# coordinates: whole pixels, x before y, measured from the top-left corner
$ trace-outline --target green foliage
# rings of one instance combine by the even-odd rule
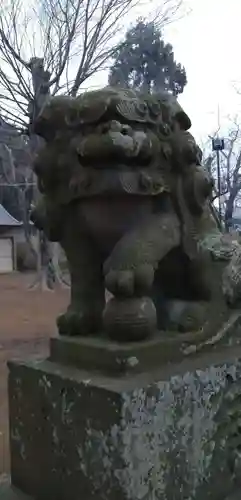
[[[172,45],[164,43],[161,32],[155,25],[155,23],[146,23],[139,19],[135,27],[127,31],[124,43],[120,44],[113,58],[113,63],[109,75],[109,84],[115,86],[119,86],[138,89],[149,92],[166,90],[171,92],[176,95],[182,93],[187,81],[185,68],[175,61]]]

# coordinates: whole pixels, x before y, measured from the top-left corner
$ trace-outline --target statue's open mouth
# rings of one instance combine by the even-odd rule
[[[136,129],[128,125],[124,125],[116,121],[112,121],[107,124],[102,124],[86,135],[80,133],[76,135],[72,142],[74,148],[79,156],[80,162],[83,166],[98,165],[102,164],[106,166],[112,163],[123,163],[130,166],[141,165],[149,165],[160,149],[158,137],[152,131],[148,129],[144,131],[137,128]]]

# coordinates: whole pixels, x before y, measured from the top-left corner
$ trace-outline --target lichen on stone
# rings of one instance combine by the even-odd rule
[[[90,428],[87,432],[89,453],[102,463],[101,473],[98,467],[98,477],[91,477],[97,489],[106,482],[116,481],[125,494],[127,499],[150,500],[196,500],[199,490],[212,481],[213,468],[222,466],[226,468],[226,455],[229,443],[228,423],[226,427],[226,435],[221,443],[219,436],[221,422],[220,417],[227,408],[228,395],[236,387],[234,398],[237,403],[241,390],[236,384],[241,375],[241,366],[225,365],[218,367],[212,366],[204,370],[200,370],[173,377],[168,381],[159,382],[144,388],[122,393],[122,406],[119,425],[115,425],[105,434]],[[238,402],[238,410],[241,417],[241,406]],[[117,454],[120,467],[116,466]],[[217,461],[217,446],[220,454]],[[234,384],[229,387],[230,378]],[[100,497],[107,500],[108,495]],[[91,474],[90,468],[85,474]]]

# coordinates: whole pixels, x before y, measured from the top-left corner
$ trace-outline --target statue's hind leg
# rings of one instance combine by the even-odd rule
[[[212,293],[210,279],[211,275],[210,260],[201,252],[195,259],[191,260],[183,251],[181,247],[169,253],[160,263],[159,267],[155,275],[152,297],[157,311],[157,319],[158,329],[163,330],[173,330],[182,332],[186,332],[199,330],[204,323],[210,304]]]

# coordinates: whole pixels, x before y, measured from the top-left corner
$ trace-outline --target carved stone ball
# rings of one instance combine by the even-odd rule
[[[110,338],[115,341],[122,342],[139,341],[144,340],[151,336],[155,331],[157,327],[157,323],[156,310],[153,302],[149,297],[134,298],[125,299],[119,298],[112,298],[107,304],[104,312],[103,319],[104,328]]]

